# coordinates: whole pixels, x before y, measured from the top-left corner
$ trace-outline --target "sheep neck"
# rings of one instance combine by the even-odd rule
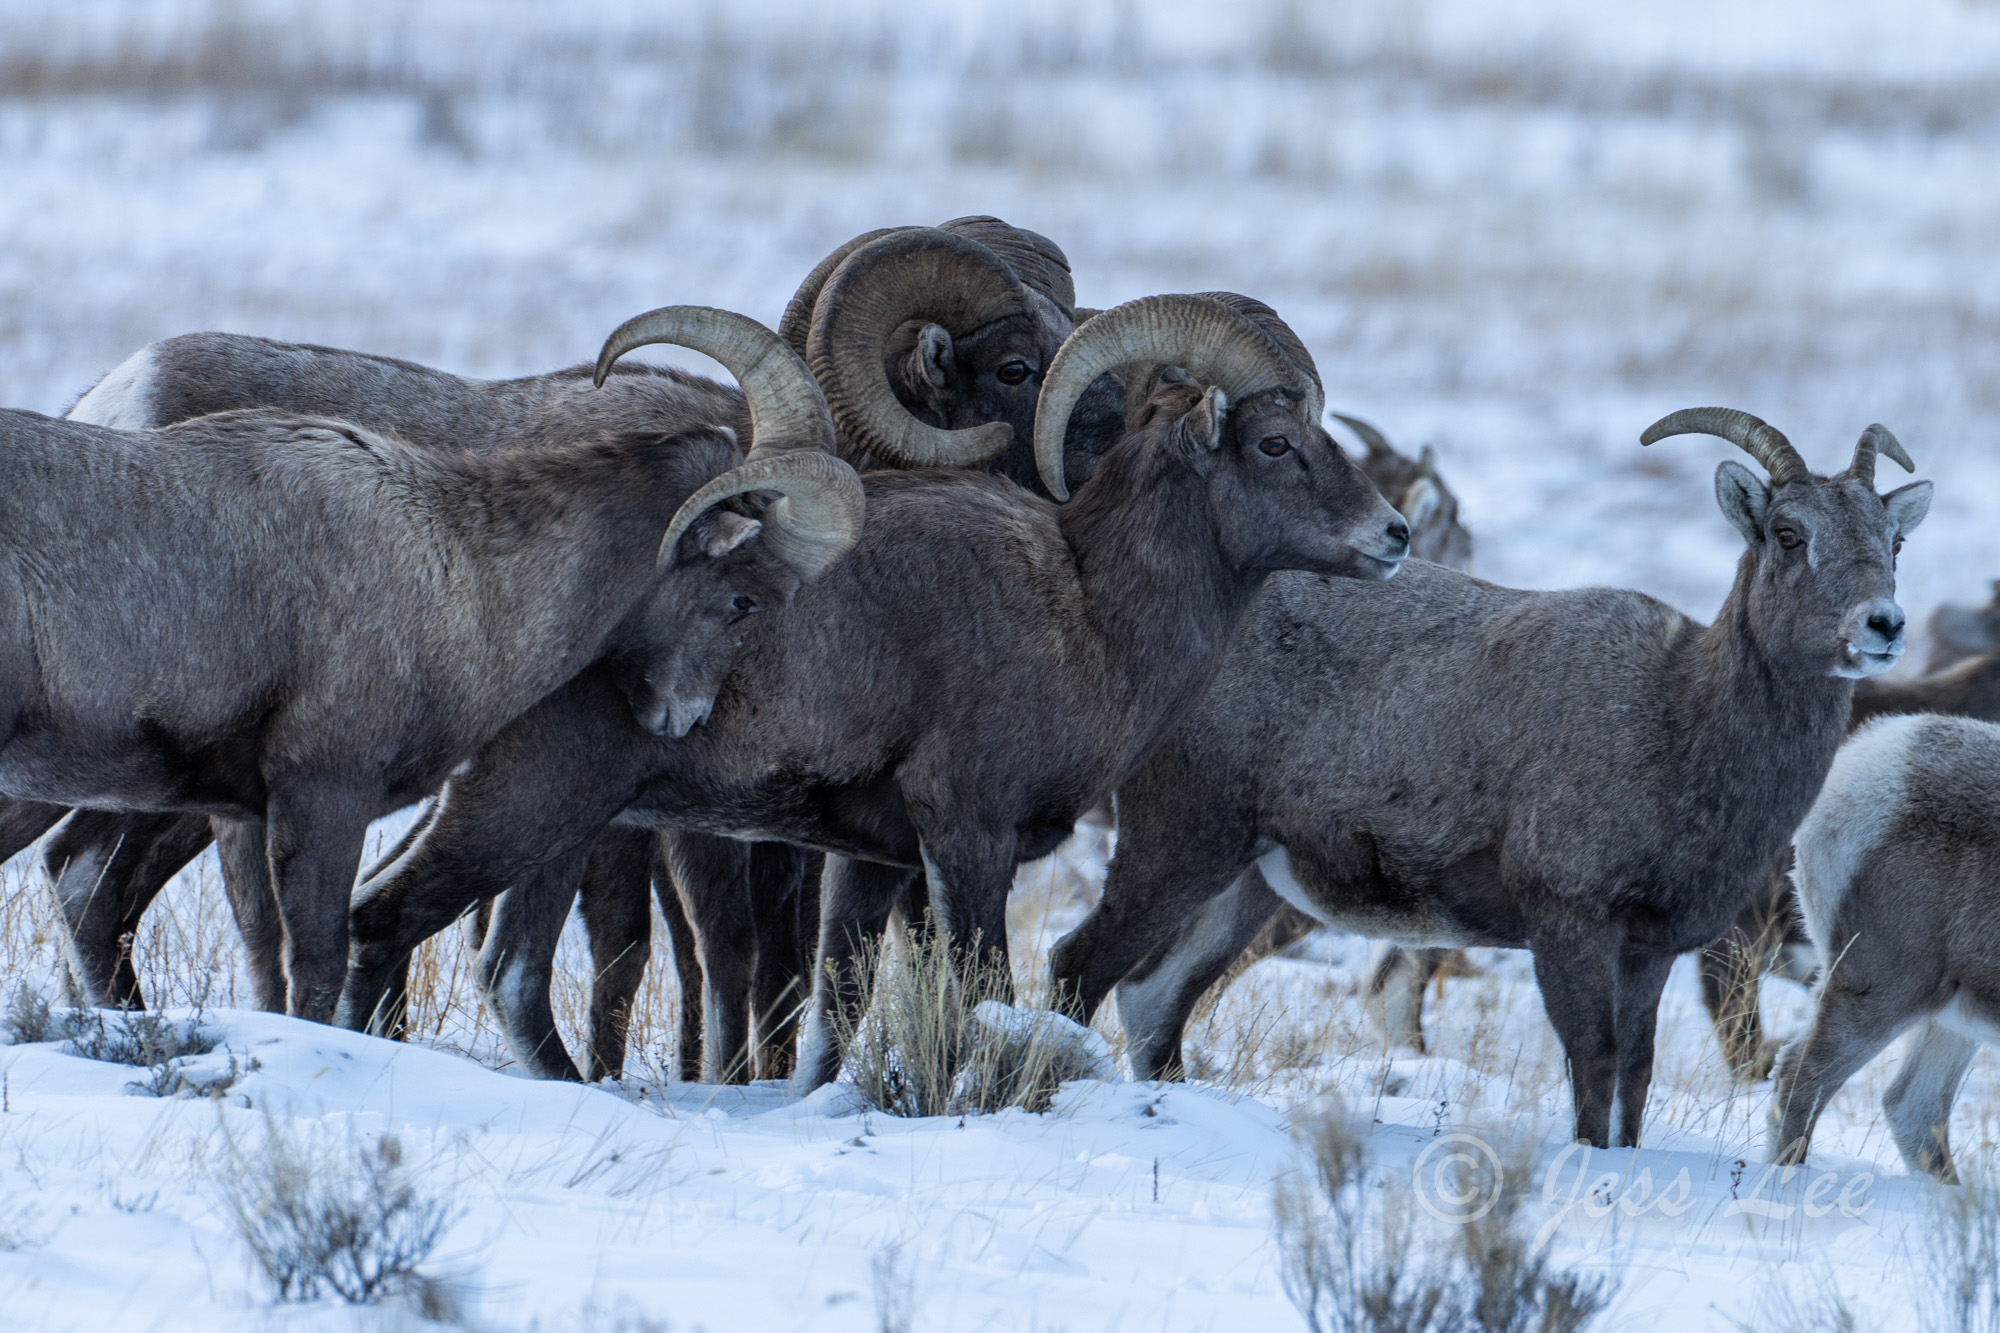
[[[1677,788],[1690,794],[1689,817],[1709,824],[1702,832],[1717,854],[1728,855],[1730,848],[1774,859],[1810,806],[1845,735],[1852,704],[1853,682],[1845,678],[1809,675],[1771,657],[1758,645],[1749,604],[1756,563],[1746,552],[1731,591],[1715,621],[1705,628],[1692,628],[1669,676],[1667,699]]]
[[[1115,782],[1147,754],[1210,683],[1262,577],[1232,568],[1223,554],[1215,518],[1209,511],[1206,479],[1174,454],[1168,442],[1146,437],[1109,452],[1096,473],[1060,511],[1060,526],[1075,558],[1086,614],[1103,647],[1103,698],[1121,713],[1125,722]]]

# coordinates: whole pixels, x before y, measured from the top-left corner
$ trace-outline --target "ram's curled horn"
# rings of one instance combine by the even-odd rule
[[[1896,461],[1905,471],[1914,472],[1914,465],[1907,453],[1889,430],[1877,422],[1868,426],[1857,442],[1848,474],[1872,488],[1875,483],[1875,466],[1878,452]]]
[[[1365,420],[1335,411],[1333,416],[1356,434],[1361,440],[1371,456],[1378,457],[1385,455],[1394,458],[1399,458],[1400,454],[1381,431]]]
[[[890,338],[905,322],[916,319],[937,323],[958,338],[1001,319],[1030,313],[1026,290],[1011,269],[987,246],[936,228],[907,228],[856,248],[835,270],[818,298],[808,341],[809,359],[837,424],[857,447],[887,462],[906,467],[962,467],[983,465],[1005,450],[1013,435],[1010,426],[997,422],[960,430],[941,429],[920,421],[898,401],[886,375],[884,357]]]
[[[831,275],[847,257],[862,246],[906,228],[892,227],[872,230],[850,240],[833,251],[815,266],[801,284],[788,304],[779,324],[779,334],[788,345],[803,358],[807,355],[808,339],[818,298]]]
[[[663,570],[673,563],[681,538],[706,510],[729,498],[751,492],[777,493],[778,498],[764,511],[762,541],[807,581],[815,579],[860,538],[864,513],[863,488],[858,476],[848,464],[830,454],[813,451],[751,459],[706,484],[680,506],[664,536],[656,560]]]
[[[1310,380],[1313,387],[1312,401],[1309,410],[1311,420],[1318,425],[1324,410],[1324,390],[1315,362],[1303,342],[1272,307],[1258,299],[1231,292],[1207,292],[1199,295],[1221,302],[1243,315],[1273,340]]]
[[[1774,488],[1795,480],[1811,478],[1812,473],[1796,450],[1781,432],[1750,413],[1721,407],[1688,408],[1669,414],[1648,427],[1641,438],[1642,445],[1649,445],[1667,437],[1686,434],[1708,434],[1727,440],[1747,452],[1766,469]]]
[[[1037,468],[1045,487],[1059,500],[1066,500],[1064,443],[1069,417],[1084,390],[1103,373],[1141,367],[1144,372],[1127,376],[1129,399],[1135,381],[1145,393],[1159,366],[1178,366],[1202,383],[1219,387],[1232,402],[1264,390],[1283,390],[1306,398],[1316,387],[1288,352],[1242,312],[1207,296],[1163,295],[1141,298],[1099,314],[1066,340],[1047,370],[1037,408],[1034,443]]]
[[[737,381],[745,395],[752,428],[751,459],[794,451],[831,451],[834,436],[826,402],[805,363],[770,330],[755,320],[733,312],[701,306],[672,306],[651,311],[624,322],[607,340],[596,363],[595,382],[601,387],[617,359],[639,346],[666,343],[689,347],[721,363]]]

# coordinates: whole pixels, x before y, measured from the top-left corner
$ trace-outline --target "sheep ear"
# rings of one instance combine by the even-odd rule
[[[1715,477],[1715,491],[1718,504],[1723,514],[1739,531],[1752,546],[1760,545],[1764,540],[1763,523],[1769,500],[1769,491],[1765,484],[1744,466],[1732,460],[1726,460],[1719,465]]]
[[[1920,524],[1927,514],[1933,495],[1933,484],[1927,480],[1911,482],[1882,498],[1899,536],[1906,536]]]
[[[1178,424],[1186,448],[1198,466],[1204,464],[1207,455],[1221,448],[1227,419],[1228,403],[1226,395],[1220,388],[1209,387],[1195,406],[1186,413]]]
[[[709,559],[718,559],[730,553],[757,535],[763,526],[761,522],[729,511],[722,511],[716,515],[703,540],[702,548]]]
[[[953,355],[953,343],[951,333],[941,325],[932,323],[924,325],[920,332],[917,345],[917,356],[924,375],[933,387],[942,390],[948,386]]]
[[[1442,496],[1438,485],[1430,477],[1420,477],[1404,495],[1400,508],[1412,532],[1422,531],[1434,518],[1442,505]]]

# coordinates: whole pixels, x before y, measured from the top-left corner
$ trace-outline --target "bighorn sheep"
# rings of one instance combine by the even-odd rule
[[[746,386],[754,445],[744,461],[727,430],[699,417],[629,435],[476,454],[422,449],[339,422],[265,411],[234,411],[139,435],[19,412],[0,417],[8,475],[0,505],[0,791],[38,801],[212,812],[237,822],[261,848],[277,919],[241,893],[234,902],[253,954],[275,955],[280,931],[287,1011],[329,1018],[344,970],[347,898],[367,821],[419,795],[540,696],[594,662],[640,715],[665,729],[699,722],[734,657],[746,614],[783,601],[840,555],[861,528],[859,480],[830,454],[832,423],[807,371],[770,331],[725,311],[662,311],[655,331],[731,365]],[[778,494],[760,521],[716,506],[753,490]]]
[[[1217,298],[1154,296],[1098,315],[1069,339],[1050,368],[1035,426],[1035,457],[1050,492],[1063,494],[1063,431],[1082,391],[1108,369],[1129,368],[1126,385],[1159,383],[1074,501],[1058,509],[1002,479],[974,473],[869,474],[867,522],[856,550],[777,615],[761,618],[708,724],[674,745],[646,737],[599,673],[587,672],[510,726],[444,793],[439,817],[415,848],[358,893],[343,1021],[365,1022],[385,979],[414,944],[537,862],[568,856],[612,818],[818,846],[860,873],[829,877],[823,893],[815,1019],[851,993],[859,938],[878,931],[907,869],[925,870],[934,922],[964,945],[1005,951],[1004,905],[1015,865],[1049,852],[1200,696],[1257,587],[1280,568],[1372,579],[1393,573],[1407,548],[1408,529],[1320,428],[1318,385],[1257,322]],[[817,1021],[799,1073],[812,1084],[830,1078],[840,1058]]]
[[[1882,1103],[1903,1161],[1950,1184],[1957,1181],[1947,1129],[1956,1092],[1980,1043],[2000,1042],[2000,914],[1996,914],[1996,886],[2000,886],[2000,725],[1969,719],[1911,714],[1878,719],[1861,729],[1841,750],[1797,835],[1796,883],[1806,925],[1823,958],[1815,1011],[1809,1030],[1780,1055],[1771,1109],[1771,1159],[1792,1164],[1804,1160],[1818,1115],[1846,1080],[1901,1032],[1909,1031],[1900,1068]]]
[[[1674,955],[1718,937],[1784,850],[1844,736],[1854,678],[1887,670],[1903,649],[1903,615],[1893,600],[1893,551],[1928,509],[1929,482],[1878,497],[1872,484],[1877,449],[1909,465],[1888,431],[1871,426],[1843,474],[1816,478],[1780,432],[1744,412],[1696,408],[1655,422],[1641,442],[1687,433],[1721,434],[1769,469],[1769,485],[1733,461],[1717,469],[1716,498],[1747,546],[1720,618],[1705,628],[1640,593],[1597,589],[1537,594],[1504,589],[1422,562],[1385,586],[1286,575],[1266,589],[1199,707],[1118,792],[1120,840],[1101,904],[1053,953],[1054,984],[1087,1017],[1115,985],[1135,1072],[1156,1077],[1176,1068],[1186,1013],[1267,919],[1276,894],[1341,928],[1419,943],[1492,944],[1531,948],[1546,1009],[1570,1059],[1577,1137],[1597,1146],[1622,1145],[1636,1144],[1650,1075],[1657,999]]]
[[[832,253],[805,278],[779,326],[782,337],[812,362],[833,407],[840,453],[859,467],[972,466],[986,468],[1046,496],[1029,443],[1043,373],[1073,323],[1074,297],[1067,260],[1052,240],[993,218],[971,216],[928,227],[890,228],[857,237]],[[676,892],[661,897],[664,912],[686,914],[701,964],[683,973],[682,1013],[703,1016],[702,1040],[683,1044],[683,1072],[704,1064],[713,1078],[775,1077],[788,1071],[796,1014],[812,971],[802,945],[817,933],[820,854],[777,844],[746,844],[693,831],[661,831],[659,855]],[[490,1006],[526,1068],[570,1074],[546,995],[566,907],[555,894],[518,894],[496,908],[482,957],[505,969],[508,982],[488,990]],[[1085,390],[1066,430],[1064,482],[1080,486],[1123,425],[1122,388],[1109,374]],[[588,887],[580,905],[592,937],[622,959],[645,957],[645,934],[621,942],[621,931],[647,927],[645,907]],[[633,965],[612,973],[600,966],[597,991],[607,1012],[627,1010],[643,969]],[[615,1033],[592,1033],[592,1056],[623,1049]]]

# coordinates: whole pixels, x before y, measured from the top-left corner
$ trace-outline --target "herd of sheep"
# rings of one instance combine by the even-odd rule
[[[1642,436],[1719,435],[1765,469],[1722,463],[1715,497],[1745,544],[1732,592],[1707,626],[1631,590],[1516,591],[1481,582],[1434,458],[1407,459],[1363,421],[1360,464],[1335,443],[1313,358],[1270,306],[1232,293],[1150,296],[1103,312],[1078,308],[1067,260],[1051,240],[989,217],[857,236],[808,274],[776,332],[724,310],[667,306],[615,330],[594,367],[482,382],[368,354],[210,332],[155,342],[109,373],[62,418],[0,412],[0,858],[42,839],[78,1003],[142,1006],[130,951],[140,917],[174,872],[214,841],[261,1007],[394,1036],[414,947],[470,912],[480,987],[521,1065],[539,1076],[597,1079],[620,1071],[657,895],[681,970],[684,1077],[834,1079],[866,952],[895,918],[926,921],[978,962],[1005,960],[1007,895],[1017,865],[1047,855],[1093,810],[1120,831],[1102,901],[1052,954],[1054,1003],[1084,1021],[1114,992],[1135,1075],[1177,1077],[1188,1014],[1239,957],[1321,923],[1395,942],[1369,984],[1388,1038],[1419,1043],[1423,983],[1459,945],[1526,947],[1571,1074],[1577,1138],[1602,1147],[1639,1142],[1661,991],[1674,957],[1696,949],[1731,1063],[1760,1074],[1770,1058],[1725,1001],[1725,974],[1809,937],[1819,957],[1817,1018],[1777,1062],[1772,1153],[1797,1161],[1829,1096],[1896,1033],[1915,1029],[1887,1113],[1907,1162],[1951,1179],[1945,1123],[1976,1044],[2000,1038],[2000,730],[1995,628],[1972,612],[1939,619],[1933,637],[1970,655],[1914,681],[1876,681],[1904,652],[1895,555],[1929,508],[1929,481],[1877,493],[1877,459],[1912,464],[1889,430],[1870,425],[1839,472],[1818,474],[1777,428],[1728,408],[1676,411]],[[549,997],[558,934],[579,901],[594,961],[588,1043],[581,1069],[557,1035]],[[620,359],[653,342],[710,355],[741,387]],[[377,865],[360,867],[369,822],[420,800],[426,813]]]

